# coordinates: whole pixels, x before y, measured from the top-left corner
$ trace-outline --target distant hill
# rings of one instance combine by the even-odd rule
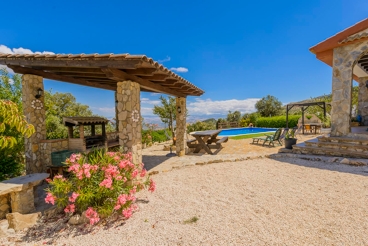
[[[215,118],[211,118],[209,119],[204,120],[201,122],[210,123],[216,124],[216,120],[217,121]]]

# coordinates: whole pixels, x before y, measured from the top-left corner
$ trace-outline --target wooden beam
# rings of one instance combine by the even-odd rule
[[[54,74],[60,75],[68,77],[77,77],[94,78],[106,78],[106,75],[103,73],[99,74],[87,73],[72,73],[74,72],[68,73],[63,73],[55,72]]]
[[[155,68],[138,68],[136,69],[127,69],[123,72],[127,72],[125,73],[139,76],[151,75],[158,70]]]
[[[96,68],[78,67],[58,67],[40,66],[32,66],[33,69],[48,71],[52,72],[63,73],[103,73],[100,68]]]
[[[110,68],[108,68],[104,67],[106,68],[101,68],[106,74],[107,77],[118,82],[121,81],[130,80],[139,83],[142,88],[148,89],[148,90],[167,94],[180,97],[186,97],[186,95],[176,91],[160,85],[141,78],[137,76],[131,75],[128,74],[118,69]]]
[[[101,85],[97,83],[88,82],[88,81],[80,79],[76,79],[71,77],[67,77],[51,73],[46,72],[39,70],[24,67],[16,66],[11,66],[7,66],[12,69],[15,73],[26,74],[31,74],[40,76],[44,78],[54,80],[67,82],[71,83],[76,84],[93,87],[103,89],[110,90],[114,90],[116,89],[111,86],[107,85]]]
[[[0,58],[0,64],[5,65],[10,65],[30,67],[34,67],[38,66],[45,67],[68,67],[83,68],[90,67],[95,68],[104,67],[108,67],[124,69],[134,69],[138,67],[144,61],[138,60],[116,60],[104,59],[106,60],[100,59],[81,59],[83,58],[75,59],[67,58],[43,59],[31,58],[33,59],[21,58]]]
[[[164,74],[155,74],[151,76],[138,76],[144,79],[146,79],[152,81],[165,81],[166,78],[168,78],[168,75]]]

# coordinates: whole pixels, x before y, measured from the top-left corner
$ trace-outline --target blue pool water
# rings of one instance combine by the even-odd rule
[[[251,128],[240,128],[226,129],[222,130],[218,136],[235,136],[242,135],[259,133],[268,132],[274,132],[278,129],[272,128],[261,128],[253,127]]]

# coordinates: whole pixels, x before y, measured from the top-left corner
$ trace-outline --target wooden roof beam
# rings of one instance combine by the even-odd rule
[[[67,77],[51,73],[45,72],[43,71],[25,67],[8,65],[8,67],[12,69],[15,73],[26,74],[31,74],[40,76],[44,78],[54,80],[67,82],[75,84],[83,85],[102,89],[111,90],[115,90],[115,88],[109,85],[102,85],[95,83],[89,82],[85,80],[72,78],[73,77]]]
[[[58,73],[96,73],[103,74],[103,73],[100,68],[95,68],[77,67],[79,68],[73,67],[48,67],[36,66],[32,66],[33,69],[48,71]]]
[[[168,77],[170,75],[164,74],[155,74],[151,76],[138,76],[144,79],[146,79],[152,81],[165,81]]]
[[[11,65],[19,66],[32,67],[72,67],[76,68],[95,67],[95,68],[104,67],[131,69],[137,68],[143,62],[140,60],[118,60],[86,59],[80,59],[76,60],[65,58],[67,59],[39,59],[35,58],[31,59],[23,59],[11,58],[1,59],[0,57],[0,64],[12,66]]]
[[[107,68],[101,68],[106,74],[107,77],[118,82],[121,81],[130,80],[139,83],[141,87],[142,87],[148,90],[167,94],[180,97],[186,97],[186,95],[182,93],[170,89],[154,83],[140,77],[128,74],[118,69],[110,68],[105,67]]]
[[[139,68],[135,69],[132,69],[134,70],[128,69],[122,72],[126,72],[128,74],[139,76],[149,76],[153,74],[153,73],[157,71],[157,69],[155,68]]]

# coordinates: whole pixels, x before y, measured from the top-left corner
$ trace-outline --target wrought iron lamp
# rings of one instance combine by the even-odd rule
[[[43,90],[40,88],[38,88],[36,93],[35,98],[39,99],[39,97],[40,99],[43,94]]]

